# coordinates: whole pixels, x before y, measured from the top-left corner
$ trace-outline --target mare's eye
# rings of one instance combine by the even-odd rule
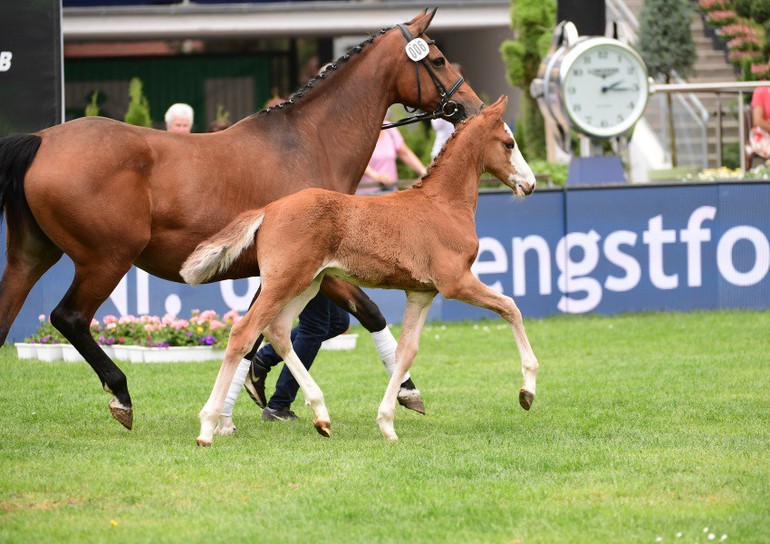
[[[443,57],[439,57],[435,59],[430,62],[436,67],[442,67],[444,66],[446,62],[444,58]]]
[[[514,149],[515,147],[515,142],[505,142],[504,145],[507,149]]]

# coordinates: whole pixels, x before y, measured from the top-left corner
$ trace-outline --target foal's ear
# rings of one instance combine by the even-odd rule
[[[417,37],[424,33],[430,25],[434,16],[435,16],[438,7],[432,9],[426,8],[426,10],[412,19],[409,24],[409,30],[413,37]]]
[[[507,95],[502,95],[494,104],[483,110],[490,116],[501,117],[505,111],[508,101]]]

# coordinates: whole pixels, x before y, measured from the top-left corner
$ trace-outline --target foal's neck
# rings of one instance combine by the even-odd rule
[[[465,133],[458,136],[448,144],[446,149],[441,153],[430,167],[428,172],[418,185],[427,194],[448,202],[457,211],[463,210],[475,216],[478,199],[479,180],[484,168],[481,150],[473,133],[465,129]]]

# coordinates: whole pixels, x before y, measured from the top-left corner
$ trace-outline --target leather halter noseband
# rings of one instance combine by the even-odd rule
[[[465,80],[461,75],[448,90],[435,74],[426,57],[418,61],[414,61],[417,86],[418,102],[421,103],[421,89],[419,73],[419,68],[420,62],[425,67],[439,92],[440,100],[436,108],[433,113],[425,113],[412,116],[392,123],[384,124],[382,130],[414,123],[424,120],[435,119],[440,117],[452,121],[457,121],[465,118],[465,109],[463,105],[450,99]],[[413,39],[411,35],[403,24],[397,24],[408,43]],[[435,41],[431,40],[427,42],[430,46]],[[407,112],[412,113],[417,110],[416,108],[410,112],[407,108]]]

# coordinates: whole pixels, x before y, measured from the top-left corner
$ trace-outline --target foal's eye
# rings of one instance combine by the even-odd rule
[[[507,149],[511,150],[515,148],[515,142],[505,142],[504,145]]]
[[[443,57],[439,57],[435,59],[430,62],[436,67],[442,67],[444,66],[446,62],[444,58]]]

